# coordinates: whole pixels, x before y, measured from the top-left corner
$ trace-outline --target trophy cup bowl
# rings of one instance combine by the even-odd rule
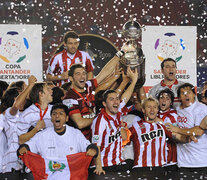
[[[145,82],[145,57],[141,48],[137,46],[136,40],[141,37],[141,27],[139,23],[133,20],[128,20],[124,25],[122,29],[122,33],[126,38],[127,40],[128,41],[123,44],[122,49],[125,53],[123,57],[122,57],[120,61],[120,65],[124,70],[125,74],[129,65],[133,71],[136,67],[137,68],[139,76],[136,84],[136,88],[138,88],[142,87]]]

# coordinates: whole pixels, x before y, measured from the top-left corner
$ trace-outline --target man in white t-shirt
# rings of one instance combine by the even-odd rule
[[[202,120],[206,117],[207,113],[207,106],[195,100],[196,95],[195,90],[193,84],[185,83],[179,87],[177,93],[180,100],[181,104],[177,109],[178,116],[177,123],[179,128],[170,126],[169,130],[182,134],[192,136],[197,143],[192,141],[187,143],[177,143],[177,160],[179,169],[182,171],[194,172],[195,171],[199,173],[199,175],[207,172],[207,160],[206,162],[207,156],[207,135],[205,131],[200,127]]]
[[[93,156],[97,155],[98,151],[97,147],[89,142],[80,131],[76,129],[65,124],[68,120],[68,109],[66,105],[61,104],[57,104],[52,107],[51,114],[51,120],[53,124],[53,127],[46,128],[46,129],[40,132],[24,144],[21,145],[17,152],[19,156],[27,152],[28,150],[34,153],[40,154],[42,157],[50,159],[57,160],[63,158],[67,155],[74,154],[80,152],[86,152],[87,150],[87,155]]]

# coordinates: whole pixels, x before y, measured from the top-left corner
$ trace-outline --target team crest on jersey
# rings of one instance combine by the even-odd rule
[[[80,58],[78,57],[75,59],[76,63],[81,63]]]
[[[49,161],[49,170],[52,172],[61,171],[66,167],[65,164],[54,161]]]
[[[150,141],[156,138],[157,137],[163,137],[163,130],[161,129],[157,129],[159,130],[148,132],[150,133],[145,133],[141,135],[141,138],[144,143],[147,141]]]
[[[99,139],[99,135],[94,135],[93,137],[93,141],[94,143],[98,143]]]

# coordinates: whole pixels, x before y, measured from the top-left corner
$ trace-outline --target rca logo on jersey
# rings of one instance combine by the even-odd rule
[[[143,134],[142,133],[141,138],[144,143],[147,141],[153,140],[154,138],[159,137],[163,137],[163,130],[161,129],[156,130],[158,131],[152,131],[149,133]]]
[[[109,136],[108,141],[109,144],[113,143],[115,141],[121,136],[121,132],[120,131],[116,131],[118,132],[114,135]]]
[[[54,161],[49,161],[49,167],[50,171],[54,172],[59,171],[61,171],[66,167],[65,164]]]

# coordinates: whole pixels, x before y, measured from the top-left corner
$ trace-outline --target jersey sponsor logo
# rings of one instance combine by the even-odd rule
[[[99,139],[99,135],[94,135],[93,137],[93,141],[94,143],[98,143]]]
[[[142,133],[141,138],[144,143],[147,141],[150,141],[156,138],[157,137],[163,137],[163,130],[161,129],[156,130],[158,131],[152,131],[148,133],[143,134]]]
[[[182,123],[186,123],[187,122],[187,118],[185,117],[178,116],[177,121]]]
[[[52,172],[60,171],[60,172],[66,167],[65,164],[54,161],[49,161],[49,170]]]
[[[64,101],[63,99],[63,104],[64,104],[69,108],[70,108],[74,105],[78,105],[78,101],[77,100],[69,99],[65,99]]]
[[[91,114],[84,115],[81,117],[86,118],[94,118],[96,114],[92,112]]]
[[[108,141],[109,144],[113,143],[115,141],[121,136],[121,132],[119,131],[118,130],[116,134],[111,134],[113,135],[109,136]]]

